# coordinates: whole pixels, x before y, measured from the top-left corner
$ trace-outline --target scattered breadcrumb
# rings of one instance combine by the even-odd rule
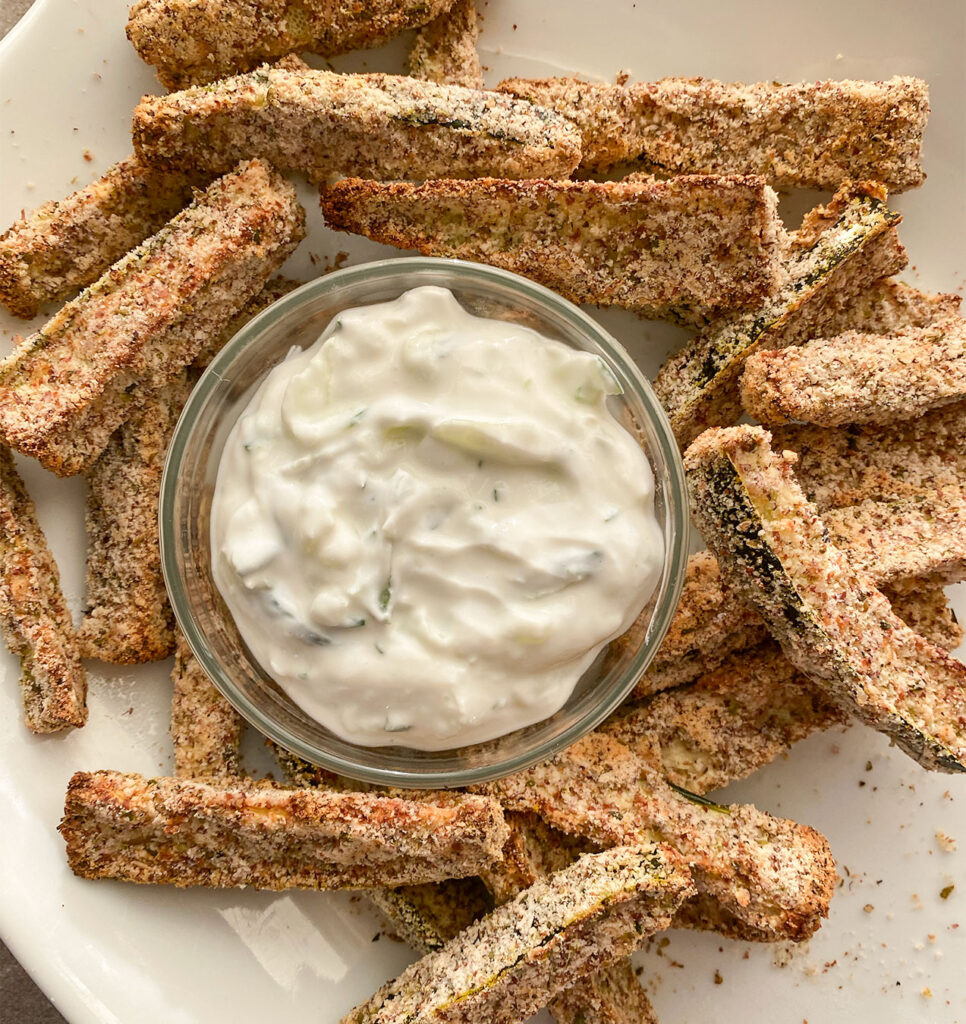
[[[948,853],[956,851],[957,847],[957,843],[955,839],[947,834],[942,830],[937,829],[935,833],[937,844],[942,851]]]

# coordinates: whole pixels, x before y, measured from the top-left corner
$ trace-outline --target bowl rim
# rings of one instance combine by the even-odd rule
[[[596,728],[625,700],[656,653],[670,625],[683,588],[690,532],[689,502],[681,454],[665,412],[639,366],[615,337],[576,304],[538,283],[507,270],[457,259],[415,256],[386,258],[332,271],[292,290],[245,323],[215,356],[189,394],[170,441],[162,474],[159,523],[162,571],[171,606],[183,636],[208,678],[243,718],[265,736],[310,763],[349,778],[378,785],[408,788],[452,788],[491,781],[515,773],[553,756]],[[407,770],[367,766],[361,757],[354,762],[309,745],[288,732],[236,687],[230,675],[213,653],[192,614],[177,559],[182,547],[175,527],[176,496],[181,465],[193,439],[200,413],[223,378],[221,372],[268,328],[307,301],[339,287],[429,271],[445,271],[459,279],[483,286],[497,282],[523,293],[540,304],[549,305],[576,330],[591,341],[620,372],[617,379],[630,381],[646,412],[666,469],[666,497],[671,533],[664,532],[667,584],[662,601],[656,603],[646,634],[648,642],[640,644],[619,682],[589,711],[556,736],[492,764],[453,769]]]

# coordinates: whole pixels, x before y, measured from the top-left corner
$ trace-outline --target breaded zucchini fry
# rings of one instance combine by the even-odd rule
[[[658,1018],[630,959],[625,959],[586,977],[555,997],[547,1008],[557,1024],[658,1024]],[[677,918],[671,923],[676,926]]]
[[[186,886],[329,889],[414,884],[475,874],[499,855],[508,833],[498,803],[484,798],[447,794],[439,800],[401,798],[369,794],[285,789],[263,783],[223,781],[219,783],[167,778],[149,780],[137,775],[106,771],[74,774],[69,785],[64,817],[60,826],[72,871],[83,877]]]
[[[252,297],[238,313],[221,330],[217,335],[206,342],[191,364],[193,368],[204,369],[246,323],[286,294],[301,286],[301,282],[280,275],[270,279],[260,291]]]
[[[486,888],[479,878],[468,877],[420,885],[411,885],[392,888],[377,888],[367,891],[368,898],[391,922],[397,935],[423,954],[439,950],[457,935],[491,910],[493,903]]]
[[[344,1017],[341,1024],[397,1024],[446,1020],[450,1024],[517,1024],[527,1019],[567,985],[603,965],[623,957],[642,944],[646,936],[667,927],[676,908],[693,890],[684,860],[665,847],[647,844],[637,847],[623,847],[584,856],[573,865],[536,884],[473,925],[438,952],[427,955]]]
[[[36,315],[42,303],[63,301],[75,291],[94,282],[126,252],[160,229],[165,223],[192,200],[192,186],[204,186],[211,177],[150,166],[132,155],[109,168],[102,177],[59,201],[51,201],[14,223],[0,238],[0,302],[13,314],[27,319]]]
[[[581,834],[602,847],[648,840],[666,843],[678,850],[691,865],[698,892],[709,894],[744,923],[777,939],[802,940],[813,933],[827,914],[835,878],[834,863],[825,838],[812,829],[764,813],[751,806],[711,807],[691,800],[672,789],[661,774],[657,752],[651,757],[640,757],[609,736],[593,732],[551,760],[478,788],[499,798],[508,810],[535,811],[560,831]]]
[[[295,197],[294,188],[263,162],[255,160],[218,180],[161,230],[117,263],[0,364],[0,438],[62,476],[86,470],[107,446],[110,436],[149,392],[167,384],[236,313],[257,292],[298,243],[304,232],[304,214]]]
[[[445,84],[453,84],[475,89],[483,89],[483,73],[477,46],[479,24],[474,0],[456,0],[449,8],[426,25],[418,33],[408,57],[408,72],[414,78]]]
[[[229,778],[243,776],[240,745],[245,723],[232,706],[216,688],[193,655],[183,635],[178,630],[172,675],[173,691],[170,729],[174,748],[174,769],[176,777],[202,779]]]
[[[85,725],[87,718],[86,695],[87,683],[70,614],[60,587],[59,572],[36,516],[36,509],[16,469],[10,451],[0,445],[0,624],[7,646],[20,660],[25,723],[35,733],[48,733]]]
[[[86,518],[87,544],[86,601],[78,638],[83,656],[117,664],[133,664],[164,659],[175,650],[175,621],[168,600],[161,568],[158,520],[161,479],[170,438],[192,386],[184,369],[174,381],[148,397],[112,435],[106,448],[86,474],[88,488]]]
[[[961,442],[966,433],[966,401],[932,411],[916,420],[901,421],[889,426],[856,425],[835,429],[795,425],[772,430],[774,448],[779,451],[789,450],[797,453],[796,476],[800,484],[820,510],[858,504],[866,500],[888,501],[917,496],[961,484],[966,477],[966,446]]]
[[[700,795],[751,774],[814,732],[847,722],[847,717],[820,687],[813,685],[788,662],[778,646],[769,642],[754,650],[731,655],[720,666],[691,685],[660,693],[645,704],[619,710],[601,729],[634,751],[658,748],[663,774],[673,783]]]
[[[583,82],[573,78],[511,79],[500,84],[499,89],[566,113],[580,128],[584,151],[583,166],[600,171],[616,163],[637,158],[643,168],[670,175],[695,173],[760,174],[776,187],[809,187],[834,190],[846,179],[879,180],[892,192],[920,186],[925,176],[921,167],[922,136],[929,113],[928,88],[922,79],[895,77],[879,82],[846,80],[784,84],[774,82],[726,83],[704,78],[671,78],[623,86]]]
[[[709,430],[690,447],[684,458],[695,521],[718,556],[720,569],[732,587],[757,607],[791,662],[861,720],[887,734],[925,769],[966,772],[966,667],[904,625],[867,575],[859,573],[840,549],[829,543],[824,523],[795,480],[791,452],[784,457],[772,453],[767,432],[754,426]]]
[[[834,336],[853,329],[869,334],[891,334],[909,327],[924,327],[950,316],[958,315],[962,299],[960,295],[952,293],[931,293],[915,288],[893,278],[886,278],[872,284],[855,296],[847,306],[842,307],[821,325],[826,336]]]
[[[524,274],[573,300],[634,309],[651,316],[698,321],[717,309],[757,305],[777,288],[783,231],[777,217],[774,193],[757,178],[690,177],[655,183],[481,180],[383,184],[351,178],[322,190],[321,203],[327,226],[428,255],[464,258]]]
[[[821,333],[823,323],[846,305],[871,282],[899,270],[907,260],[895,229],[901,217],[885,208],[885,194],[878,185],[845,186],[829,204],[839,213],[833,226],[822,232],[813,247],[790,251],[786,263],[787,278],[777,294],[750,312],[724,315],[664,363],[653,385],[669,416],[678,442],[684,447],[708,426],[735,423],[742,411],[737,387],[745,359],[759,348],[780,348],[800,343]]]
[[[741,382],[741,403],[748,414],[766,424],[778,424],[796,420],[829,427],[852,423],[888,423],[921,415],[931,409],[966,399],[966,320],[954,316],[924,327],[908,328],[887,336],[852,331],[833,337],[817,338],[793,349],[759,351],[748,357]]]
[[[404,30],[424,25],[445,10],[451,0],[369,0],[365,3],[322,0],[234,0],[229,7],[217,0],[137,0],[130,10],[126,34],[143,60],[156,68],[159,80],[169,89],[210,82],[251,69],[265,61],[302,50],[330,57],[356,49],[376,47]]]
[[[853,506],[826,511],[823,517],[833,543],[846,553],[855,567],[879,585],[900,585],[916,581],[954,583],[966,578],[966,509],[963,488],[951,485],[890,502],[869,501]],[[730,654],[756,645],[768,636],[767,625],[755,609],[723,581],[713,554],[702,551],[689,559],[681,598],[669,628],[655,658],[635,687],[634,696],[640,698],[685,683],[719,666]],[[621,638],[620,644],[631,643],[647,626],[645,615]]]
[[[894,583],[883,590],[890,602],[895,613],[904,623],[938,647],[952,652],[964,641],[964,629],[958,621],[941,584],[912,580]]]
[[[133,132],[136,149],[143,159],[174,167],[196,167],[223,173],[240,160],[261,155],[283,170],[298,171],[321,183],[337,173],[378,179],[471,178],[493,175],[511,178],[568,176],[580,160],[580,142],[575,128],[560,115],[501,94],[383,74],[357,75],[266,66],[252,73],[161,97],[145,97],[135,110]]]

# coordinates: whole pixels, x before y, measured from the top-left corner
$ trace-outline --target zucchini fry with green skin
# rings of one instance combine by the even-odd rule
[[[817,731],[847,723],[848,717],[823,689],[795,670],[776,644],[769,640],[756,648],[731,655],[719,666],[690,685],[659,693],[650,700],[621,707],[600,729],[643,756],[650,756],[656,744],[665,778],[691,792],[703,794],[749,775],[788,751],[791,746]],[[938,583],[916,584],[888,594],[894,612],[910,627],[944,650],[954,650],[962,640],[962,632]]]
[[[917,581],[953,583],[966,579],[966,494],[960,486],[950,485],[889,502],[867,501],[854,506],[824,511],[823,518],[833,543],[846,553],[857,571],[868,574],[875,584],[894,586]],[[713,554],[702,551],[689,559],[681,599],[656,657],[635,686],[634,697],[641,698],[689,681],[717,667],[732,653],[755,646],[768,636],[768,628],[758,612],[723,580]],[[642,618],[619,640],[615,650],[639,637],[648,624]]]
[[[106,771],[74,774],[68,787],[64,818],[60,826],[72,871],[82,877],[179,886],[330,889],[415,884],[473,875],[499,856],[508,833],[499,804],[485,798],[450,794],[438,800],[286,788],[243,780],[147,779],[138,775]]]
[[[827,527],[794,478],[794,454],[777,455],[770,449],[768,432],[751,426],[706,431],[686,452],[685,463],[695,521],[718,556],[721,572],[737,593],[756,606],[792,663],[861,721],[883,732],[926,769],[954,772],[966,771],[966,666],[904,625],[868,576],[858,572],[840,549],[829,543]]]
[[[888,423],[916,417],[932,409],[966,399],[966,319],[951,317],[925,327],[911,327],[887,336],[854,331],[818,338],[792,349],[759,351],[748,357],[741,382],[741,400],[746,413],[767,425],[801,421],[831,428],[849,423]]]
[[[508,810],[535,811],[560,831],[582,835],[601,847],[654,840],[672,845],[690,864],[698,892],[710,895],[745,924],[776,939],[802,940],[813,933],[827,914],[835,879],[834,864],[826,839],[812,829],[764,813],[749,805],[717,809],[698,803],[673,790],[660,771],[658,754],[642,758],[614,739],[600,732],[589,734],[555,758],[514,775],[476,788],[497,797]]]
[[[504,848],[504,858],[484,872],[484,880],[499,905],[504,903],[541,880],[567,867],[593,847],[585,841],[556,831],[535,814],[512,812],[505,815],[511,836]],[[622,960],[585,977],[555,997],[546,1007],[557,1024],[657,1024],[657,1018],[629,960]]]
[[[575,301],[633,309],[649,316],[699,322],[718,309],[760,305],[778,287],[784,231],[777,218],[775,194],[758,178],[691,177],[656,183],[480,180],[472,181],[436,180],[419,185],[347,179],[321,191],[321,204],[327,226],[428,255],[463,258],[524,274]]]
[[[178,630],[172,678],[173,690],[170,730],[173,742],[175,776],[183,778],[200,778],[239,777],[243,775],[240,746],[245,724],[242,718],[216,688],[193,655],[183,635]]]
[[[87,719],[86,693],[87,683],[70,614],[61,590],[59,572],[37,518],[35,507],[17,471],[10,451],[0,445],[0,627],[8,647],[20,660],[25,723],[34,733],[50,733],[84,725]]]
[[[43,303],[65,301],[73,292],[96,281],[114,262],[155,232],[192,200],[192,188],[205,186],[211,177],[150,166],[132,155],[112,166],[97,180],[59,201],[51,201],[14,223],[0,238],[0,301],[14,316],[33,318]]]
[[[114,433],[104,451],[87,473],[87,505],[86,512],[87,554],[85,612],[77,634],[83,656],[117,664],[134,664],[165,659],[174,651],[176,626],[162,575],[158,520],[161,482],[169,441],[192,386],[184,369],[174,381],[148,397]]]
[[[156,69],[161,84],[170,89],[211,82],[250,69],[264,62],[297,51],[306,51],[329,57],[354,50],[378,46],[404,30],[423,26],[445,10],[451,0],[367,0],[365,4],[319,0],[234,0],[229,9],[217,0],[137,0],[130,10],[126,34],[142,59]]]
[[[301,172],[318,183],[340,173],[378,179],[423,179],[443,176],[470,178],[498,175],[506,178],[567,177],[580,161],[580,142],[575,128],[562,116],[505,95],[384,74],[348,74],[265,66],[254,72],[161,97],[144,97],[134,113],[133,137],[136,150],[144,160],[172,167],[200,168],[216,173],[227,171],[239,161],[261,155],[282,170]]]
[[[508,79],[497,88],[568,114],[581,129],[585,168],[598,171],[634,159],[641,169],[670,175],[695,173],[760,174],[777,187],[809,187],[834,190],[846,179],[876,179],[895,192],[919,186],[925,178],[921,165],[922,138],[929,112],[928,87],[921,79],[897,76],[885,81],[854,81],[726,83],[704,78],[666,78],[655,82],[618,85],[585,82],[574,78]]]
[[[425,1024],[444,1021],[453,1024],[519,1024],[548,1002],[564,985],[632,952],[651,934],[668,926],[675,909],[694,890],[684,860],[667,848],[648,844],[638,847],[622,847],[581,857],[575,864],[534,885],[469,928],[438,952],[427,955],[344,1017],[341,1024]]]
[[[449,8],[426,25],[418,32],[408,57],[408,70],[411,77],[443,84],[453,84],[475,89],[483,89],[483,75],[477,44],[479,29],[478,17],[474,0],[455,0]]]
[[[802,425],[772,429],[773,445],[776,451],[794,451],[798,456],[795,472],[800,485],[821,510],[859,504],[866,500],[889,501],[917,496],[961,485],[966,476],[966,446],[961,442],[966,433],[966,401],[932,411],[917,419],[897,422],[889,426],[857,425],[834,429]]]
[[[251,161],[215,182],[159,232],[123,258],[0,364],[0,437],[11,446],[38,459],[48,469],[64,477],[87,469],[107,446],[112,433],[151,392],[167,384],[266,282],[304,236],[304,212],[297,202],[293,187],[262,161]]]
[[[428,884],[372,889],[367,892],[368,898],[390,921],[396,934],[422,954],[440,950],[461,932],[490,911],[494,905],[486,888],[478,878],[469,877]]]
[[[872,281],[900,270],[907,260],[895,229],[902,217],[886,208],[884,191],[876,184],[845,185],[829,206],[837,212],[835,223],[820,234],[813,247],[790,250],[786,262],[786,279],[776,295],[750,311],[726,315],[708,327],[663,365],[654,383],[655,392],[668,413],[673,431],[683,448],[707,427],[735,423],[742,413],[738,386],[746,358],[759,349],[788,347],[823,333],[823,324],[841,310]]]

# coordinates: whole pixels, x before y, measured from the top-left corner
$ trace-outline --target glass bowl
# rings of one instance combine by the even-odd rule
[[[502,777],[552,756],[598,725],[625,699],[655,654],[676,607],[683,581],[687,544],[688,512],[682,462],[668,422],[645,377],[621,346],[581,309],[545,288],[509,272],[459,261],[424,258],[401,258],[361,265],[324,276],[290,293],[245,325],[216,357],[191,394],[173,436],[163,477],[160,514],[163,569],[173,609],[192,651],[220,691],[247,721],[278,744],[308,761],[348,777],[385,786],[432,788],[462,786]],[[472,314],[520,322],[573,347],[599,355],[623,387],[623,395],[612,398],[615,413],[638,438],[651,463],[655,479],[655,513],[665,538],[665,560],[657,589],[631,629],[609,645],[583,675],[565,705],[550,718],[487,743],[443,751],[423,751],[402,747],[365,747],[345,741],[308,716],[277,685],[249,653],[212,579],[210,541],[211,502],[225,440],[258,384],[293,346],[311,346],[334,316],[344,309],[391,300],[420,284],[447,287]]]

